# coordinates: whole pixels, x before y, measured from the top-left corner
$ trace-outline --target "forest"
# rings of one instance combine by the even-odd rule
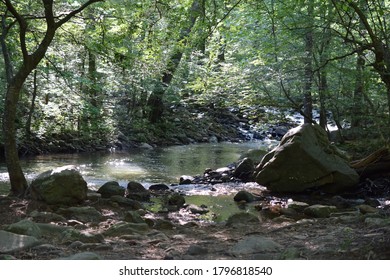
[[[202,0],[184,1],[123,1],[119,0],[93,1],[6,1],[1,2],[2,31],[0,39],[2,53],[0,115],[3,126],[0,142],[9,154],[9,162],[17,162],[17,149],[25,154],[42,152],[37,143],[45,147],[54,140],[71,150],[70,142],[90,143],[93,147],[106,147],[122,134],[137,142],[157,142],[175,132],[175,114],[179,116],[177,108],[209,107],[215,109],[241,110],[257,125],[267,122],[282,121],[286,111],[295,110],[303,115],[306,122],[317,122],[324,128],[331,117],[340,133],[354,139],[361,139],[380,146],[387,142],[390,101],[389,1],[250,1]],[[264,114],[264,108],[279,108],[278,113]],[[313,119],[313,108],[319,113],[319,118]]]
[[[238,123],[244,119],[252,129],[260,131],[267,126],[289,123],[288,115],[298,113],[307,124],[318,124],[338,146],[347,150],[355,160],[387,146],[390,133],[390,0],[287,0],[57,0],[0,0],[1,27],[0,38],[0,119],[2,126],[0,137],[0,158],[6,161],[12,194],[21,198],[29,187],[20,163],[20,158],[29,155],[126,149],[143,145],[162,146],[206,142],[213,136],[222,141],[239,138],[229,122],[233,120]]]

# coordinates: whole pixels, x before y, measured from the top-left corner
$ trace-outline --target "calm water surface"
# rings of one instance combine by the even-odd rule
[[[266,150],[273,143],[267,142],[248,142],[246,143],[238,143],[196,144],[184,146],[174,146],[165,148],[147,149],[135,149],[128,152],[116,152],[114,153],[104,152],[84,154],[69,154],[43,155],[31,158],[26,158],[22,160],[23,169],[29,181],[39,174],[50,169],[66,165],[74,165],[78,167],[91,189],[97,189],[105,182],[112,180],[118,181],[122,186],[126,186],[128,181],[134,180],[144,184],[147,188],[150,184],[157,183],[178,183],[180,175],[193,175],[202,174],[206,168],[217,168],[225,166],[239,159],[242,154],[250,149],[254,149],[261,148]],[[9,188],[8,175],[4,162],[0,162],[0,193],[7,192]]]

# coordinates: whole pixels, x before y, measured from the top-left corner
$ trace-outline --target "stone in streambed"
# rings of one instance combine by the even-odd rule
[[[239,191],[234,197],[234,201],[238,202],[243,201],[250,203],[250,202],[254,202],[256,199],[256,197],[251,193],[247,191],[241,190],[243,191]]]
[[[143,185],[139,183],[134,181],[130,181],[128,184],[126,191],[126,197],[131,199],[143,202],[144,201],[146,202],[150,200],[150,193]]]
[[[253,160],[249,158],[243,158],[238,164],[236,168],[233,172],[233,176],[240,179],[245,182],[252,180],[254,169],[255,171],[255,168]]]
[[[110,198],[110,197],[115,195],[124,196],[125,194],[125,189],[119,185],[119,183],[115,181],[109,181],[111,182],[107,182],[100,187],[97,192],[101,194],[102,198]]]
[[[136,210],[143,209],[143,207],[141,203],[139,201],[135,200],[120,196],[112,196],[110,199],[111,201],[120,205],[121,206],[128,207],[133,210]]]

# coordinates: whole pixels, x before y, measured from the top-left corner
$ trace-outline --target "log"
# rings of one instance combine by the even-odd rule
[[[362,159],[351,162],[350,166],[355,169],[358,174],[359,174],[361,179],[367,178],[369,177],[385,175],[390,173],[390,153],[388,148],[381,148]]]

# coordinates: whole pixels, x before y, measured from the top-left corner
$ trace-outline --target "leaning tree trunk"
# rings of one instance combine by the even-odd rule
[[[158,122],[161,118],[164,110],[163,99],[166,90],[169,86],[180,63],[181,59],[183,55],[183,49],[180,47],[175,47],[170,57],[169,57],[167,66],[162,76],[162,80],[158,83],[148,99],[147,105],[149,116],[149,120],[152,124]],[[195,24],[197,19],[201,14],[203,10],[202,4],[205,2],[201,0],[193,0],[193,2],[189,12],[189,20],[188,25],[183,28],[180,33],[181,35],[177,42],[180,43],[186,40]]]
[[[16,138],[16,124],[17,108],[19,100],[20,92],[26,79],[37,66],[46,54],[47,50],[53,39],[57,29],[67,22],[76,15],[92,4],[103,0],[88,0],[77,9],[66,14],[56,22],[56,17],[53,10],[54,0],[43,0],[44,16],[46,23],[46,31],[41,41],[32,53],[29,53],[27,45],[27,37],[28,27],[27,18],[18,12],[14,5],[10,0],[3,0],[2,2],[15,19],[19,27],[19,45],[23,57],[23,61],[14,76],[9,80],[5,98],[3,125],[4,143],[6,162],[11,184],[11,195],[23,196],[28,186],[26,179],[23,173],[19,159]],[[2,29],[7,31],[9,27],[5,27],[3,23]],[[3,48],[7,50],[6,45]]]

